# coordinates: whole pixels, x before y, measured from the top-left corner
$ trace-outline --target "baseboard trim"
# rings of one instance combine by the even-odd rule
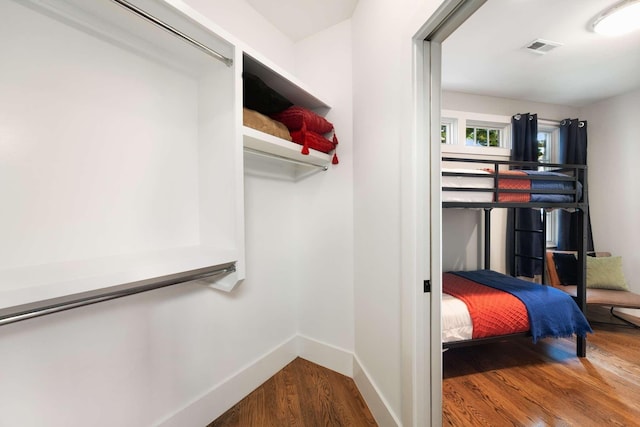
[[[308,337],[303,335],[298,335],[298,353],[299,357],[352,378],[353,376],[353,353],[346,350]]]
[[[382,426],[401,426],[400,422],[359,360],[352,352],[302,335],[295,335],[253,362],[247,365],[212,388],[207,392],[155,425],[163,427],[176,427],[206,425],[221,415],[297,357],[300,357],[354,379],[354,381],[378,424]]]
[[[391,426],[400,427],[402,424],[398,418],[391,409],[391,407],[381,393],[356,355],[353,355],[353,379],[358,389],[363,397],[378,425],[383,426]]]
[[[258,359],[242,368],[240,370],[213,387],[210,390],[157,424],[158,426],[167,427],[202,426],[208,425],[212,421],[217,418],[283,368],[298,356],[298,336],[293,336]]]

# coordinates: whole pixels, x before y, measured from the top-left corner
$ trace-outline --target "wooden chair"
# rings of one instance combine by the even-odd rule
[[[630,291],[586,288],[586,301],[588,305],[599,305],[609,307],[612,316],[627,323],[639,329],[640,326],[620,316],[614,312],[614,308],[621,308],[640,309],[640,295]],[[553,253],[563,251],[546,251],[547,284],[563,291],[575,298],[577,295],[577,286],[573,285],[562,285],[559,277],[553,257]],[[610,252],[596,252],[596,257],[611,256]]]

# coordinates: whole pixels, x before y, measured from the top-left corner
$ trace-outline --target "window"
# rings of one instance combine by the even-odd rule
[[[538,161],[547,163],[551,162],[551,149],[552,131],[539,131],[537,136],[538,150]]]
[[[443,118],[441,122],[441,144],[456,144],[455,134],[454,130],[456,126],[457,120],[450,118]]]
[[[441,122],[441,142],[443,146],[443,151],[453,153],[484,154],[502,156],[508,156],[510,144],[510,117],[461,111],[443,110]]]
[[[466,127],[466,145],[471,146],[498,147],[502,147],[502,129],[493,127]]]
[[[539,131],[537,136],[538,150],[538,161],[547,163],[559,161],[557,160],[559,128],[549,125],[547,126],[539,126]],[[551,211],[543,211],[542,215],[546,215],[546,241],[547,247],[557,247],[559,216],[558,209]],[[539,168],[544,171],[544,166]]]

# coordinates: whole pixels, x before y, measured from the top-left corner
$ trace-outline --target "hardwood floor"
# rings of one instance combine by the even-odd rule
[[[623,325],[602,308],[590,307],[588,316],[595,333],[588,335],[587,358],[576,358],[574,341],[569,339],[546,339],[534,345],[528,337],[507,342],[447,350],[443,356],[443,424],[454,426],[640,426],[640,330]],[[598,322],[615,322],[617,327]]]
[[[325,426],[373,426],[377,425],[352,379],[338,373],[322,367],[300,358],[296,359],[237,404],[211,423],[208,427],[260,427],[264,426],[275,427],[298,426],[304,427]]]
[[[570,339],[546,339],[534,345],[529,338],[449,350],[443,356],[443,425],[448,426],[528,426],[640,426],[640,329],[631,328],[611,317],[605,308],[590,308],[589,317],[595,333],[588,336],[587,358],[575,357],[575,341]],[[231,409],[211,423],[208,427],[375,426],[375,422],[352,379],[302,359],[297,358]]]

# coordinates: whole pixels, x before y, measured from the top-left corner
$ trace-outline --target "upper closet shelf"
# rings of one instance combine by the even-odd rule
[[[317,150],[309,149],[309,154],[302,154],[303,146],[276,136],[261,131],[248,126],[243,126],[243,137],[245,152],[245,171],[256,174],[296,180],[319,171],[327,170],[332,159],[331,154],[326,154]],[[255,76],[269,88],[265,88],[273,98],[265,98],[277,102],[282,102],[282,97],[294,105],[313,111],[316,115],[323,116],[330,110],[329,104],[321,100],[294,78],[263,59],[257,59],[257,55],[243,52],[243,73]],[[246,93],[242,94],[247,108],[253,108]],[[282,110],[268,111],[263,111],[259,108],[255,107],[261,114],[269,115]],[[259,104],[266,110],[278,104],[264,104]],[[250,90],[249,85],[245,84],[243,89]],[[251,99],[255,99],[255,95],[251,93]]]
[[[243,71],[256,75],[268,86],[289,100],[294,104],[316,111],[319,115],[325,115],[331,108],[329,104],[312,94],[313,93],[294,77],[264,59],[256,59],[259,55],[243,52]]]
[[[313,149],[309,149],[309,154],[305,155],[301,153],[301,146],[297,144],[259,131],[246,126],[243,127],[244,139],[244,147],[251,150],[264,152],[279,157],[283,157],[295,161],[326,169],[331,160],[331,156]]]

